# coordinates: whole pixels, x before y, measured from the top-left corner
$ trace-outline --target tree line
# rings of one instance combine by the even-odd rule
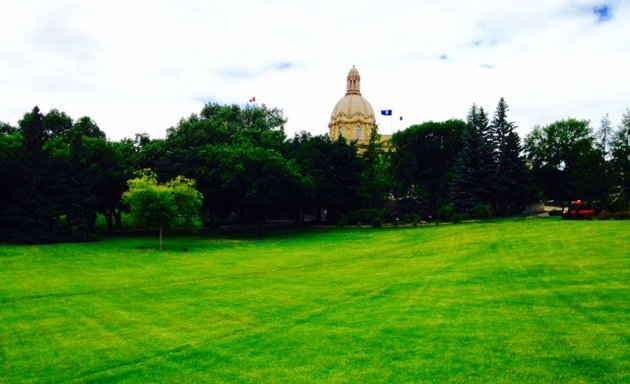
[[[376,130],[361,155],[355,142],[333,141],[327,136],[300,132],[289,139],[284,132],[285,117],[280,109],[269,107],[208,104],[198,113],[181,119],[177,125],[168,129],[164,139],[151,139],[147,134],[136,134],[134,138],[111,141],[90,117],[82,117],[77,120],[55,109],[43,114],[37,107],[25,114],[16,127],[0,122],[0,233],[4,239],[33,242],[85,239],[94,233],[97,215],[103,215],[109,232],[122,228],[122,213],[127,209],[122,197],[128,187],[127,182],[143,170],[151,170],[155,183],[184,177],[193,181],[202,196],[200,210],[203,224],[248,223],[262,225],[271,215],[282,215],[299,222],[309,215],[317,222],[331,223],[376,222],[410,216],[430,220],[449,220],[456,218],[519,215],[527,203],[538,200],[555,200],[563,204],[577,198],[596,202],[603,208],[626,211],[630,194],[630,112],[626,112],[620,125],[615,129],[606,116],[595,132],[588,121],[572,119],[561,120],[544,127],[537,127],[521,142],[515,124],[508,119],[509,105],[501,98],[492,117],[482,107],[472,106],[465,121],[425,122],[394,133],[390,149],[382,148]]]

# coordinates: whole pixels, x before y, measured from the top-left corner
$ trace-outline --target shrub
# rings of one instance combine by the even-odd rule
[[[630,212],[624,210],[620,210],[620,211],[615,212],[614,216],[616,220],[625,220],[630,219]]]
[[[454,213],[454,208],[450,205],[445,205],[438,208],[437,213],[438,219],[442,221],[452,221]]]
[[[456,224],[462,222],[460,221],[468,220],[469,218],[468,214],[464,213],[454,213],[451,219],[452,223]]]
[[[381,218],[376,216],[372,218],[371,226],[374,228],[380,228],[382,225],[382,220]]]
[[[415,214],[407,214],[404,219],[406,223],[416,226],[417,226],[419,222],[420,224],[421,218],[419,215]]]
[[[608,210],[602,209],[597,216],[599,220],[607,220],[612,216],[610,212]]]
[[[492,217],[493,215],[492,207],[490,205],[486,204],[476,204],[472,209],[472,217],[478,219],[488,219]]]
[[[387,210],[383,209],[357,209],[359,210],[352,211],[347,214],[347,224],[352,225],[359,225],[362,223],[373,223],[374,219],[378,218],[381,223],[385,222],[388,214]]]

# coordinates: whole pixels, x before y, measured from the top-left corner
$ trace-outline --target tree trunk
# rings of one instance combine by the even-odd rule
[[[115,226],[117,230],[118,230],[122,229],[122,225],[121,220],[122,213],[120,208],[113,210],[113,217],[114,215],[116,225]]]
[[[105,210],[104,214],[103,214],[106,221],[107,227],[107,232],[108,234],[112,234],[113,232],[113,216],[111,211],[109,210]]]
[[[163,250],[163,237],[164,227],[161,223],[159,233],[159,250]]]

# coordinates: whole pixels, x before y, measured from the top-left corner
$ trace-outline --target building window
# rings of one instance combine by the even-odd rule
[[[357,140],[359,140],[361,137],[361,128],[359,125],[356,129],[355,138]]]
[[[340,128],[339,135],[340,137],[344,137],[345,135],[344,128],[342,128],[344,127]]]

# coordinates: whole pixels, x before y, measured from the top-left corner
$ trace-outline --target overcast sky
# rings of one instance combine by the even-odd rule
[[[68,1],[0,0],[0,120],[15,125],[24,114],[37,104],[44,113],[55,107],[76,119],[85,115],[92,117],[111,140],[146,132],[153,138],[164,137],[166,129],[193,113],[198,113],[206,102],[245,105],[254,95],[257,102],[283,109],[288,120],[287,135],[303,129],[314,134],[326,133],[332,109],[345,92],[345,76],[354,64],[361,74],[362,93],[379,113],[381,109],[393,109],[393,118],[377,115],[383,134],[425,121],[464,118],[473,102],[492,113],[500,97],[505,97],[510,109],[508,117],[516,123],[522,136],[535,125],[543,125],[568,117],[590,120],[594,129],[607,112],[615,127],[630,104],[630,0],[606,1],[567,0],[489,1],[390,1],[346,0],[305,2],[282,0],[263,1],[233,0],[218,1],[184,0]]]

